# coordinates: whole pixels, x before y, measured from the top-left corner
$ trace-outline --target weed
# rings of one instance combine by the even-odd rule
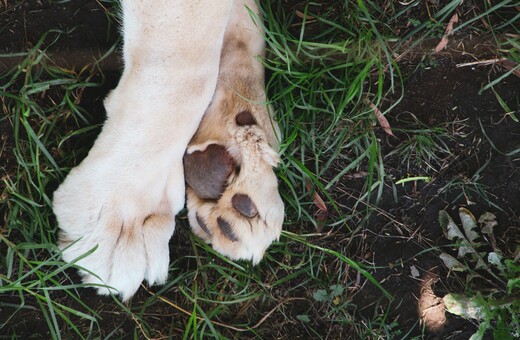
[[[458,227],[446,211],[440,211],[439,216],[439,221],[447,239],[455,242],[459,252],[456,257],[444,252],[439,256],[450,271],[467,273],[466,278],[467,289],[464,295],[450,293],[443,298],[445,306],[449,312],[470,319],[476,320],[479,324],[478,330],[470,339],[482,339],[487,331],[491,331],[495,339],[509,339],[518,338],[520,332],[518,315],[520,315],[520,303],[518,299],[520,288],[518,254],[515,254],[515,258],[506,258],[503,251],[498,247],[494,234],[494,229],[497,225],[496,217],[491,213],[485,213],[477,220],[470,211],[464,208],[459,208],[459,214],[462,224],[462,229]],[[475,290],[471,284],[479,279],[483,280],[492,286],[491,290]],[[482,287],[481,283],[476,287]]]
[[[460,192],[450,203],[454,204],[464,197],[466,205],[473,205],[480,198],[490,206],[500,210],[502,209],[494,203],[494,198],[488,192],[489,188],[484,184],[481,183],[481,174],[491,161],[491,157],[489,157],[487,161],[470,177],[460,174],[454,176],[442,187],[437,191],[441,194],[443,193],[447,195],[449,193]]]
[[[385,159],[393,156],[398,157],[403,164],[405,164],[408,171],[413,168],[425,168],[436,173],[436,170],[441,168],[445,158],[451,156],[452,154],[447,143],[455,138],[445,126],[429,127],[423,123],[412,113],[406,113],[412,119],[408,119],[402,114],[396,118],[405,126],[410,126],[410,128],[393,129],[394,131],[403,133],[402,142],[386,155]]]

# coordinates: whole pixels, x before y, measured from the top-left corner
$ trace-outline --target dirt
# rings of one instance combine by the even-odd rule
[[[458,207],[468,207],[477,217],[486,210],[497,214],[496,237],[500,248],[512,252],[519,241],[520,209],[520,155],[505,156],[509,152],[520,148],[520,131],[517,124],[505,114],[491,89],[478,93],[489,81],[503,75],[506,70],[497,65],[456,67],[457,64],[475,60],[454,49],[431,57],[427,63],[411,58],[402,64],[405,77],[403,98],[387,117],[396,137],[389,136],[379,127],[376,132],[381,140],[388,181],[386,190],[359,241],[351,243],[347,256],[379,267],[373,276],[396,298],[390,306],[376,286],[367,284],[350,296],[357,307],[352,313],[368,318],[376,312],[390,308],[387,322],[397,321],[401,329],[410,331],[410,335],[421,335],[420,314],[426,315],[434,309],[438,312],[426,329],[427,339],[452,339],[467,338],[476,331],[476,325],[469,321],[444,313],[438,298],[449,292],[461,292],[461,282],[442,265],[434,248],[448,244],[437,221],[439,210],[446,209],[455,219]],[[65,33],[49,48],[71,66],[77,66],[109,49],[118,38],[115,19],[108,20],[101,2],[86,0],[58,4],[47,1],[19,1],[9,2],[7,8],[0,3],[0,53],[20,52],[32,48],[46,31],[57,28]],[[435,167],[439,172],[412,161],[408,166],[401,157],[392,156],[390,152],[410,138],[411,133],[401,130],[418,128],[413,116],[430,126],[443,126],[456,138],[444,140],[453,152],[442,154]],[[116,303],[96,296],[92,290],[84,289],[80,295],[103,319],[101,334],[113,334],[118,337],[130,336],[137,322],[128,317],[118,315]],[[28,308],[8,323],[7,334],[48,336],[46,322],[41,313]],[[104,87],[86,96],[93,110],[99,112],[98,121],[104,119],[99,101],[117,82],[119,60],[113,56],[102,67],[108,77]],[[496,86],[495,90],[519,117],[520,79],[511,75]],[[346,176],[330,191],[335,200],[347,206],[352,204],[352,193],[363,185],[364,179]],[[308,293],[303,288],[291,291],[285,311],[292,319],[313,309],[308,300],[297,300]],[[157,335],[175,328],[174,323],[166,324],[160,320],[166,316],[173,320],[183,317],[181,313],[162,306],[148,321],[149,325],[157,326]],[[456,177],[470,189],[472,176],[487,191],[488,200],[472,191],[464,194],[458,186],[443,190]],[[181,230],[172,241],[172,259],[188,250],[186,231]],[[299,324],[283,325],[283,331],[298,337],[310,336]],[[390,183],[409,176],[430,176],[430,182],[417,181],[391,187]],[[1,123],[4,151],[13,143],[5,122]],[[334,337],[344,333],[340,326],[330,330],[325,319],[317,322]],[[70,306],[79,306],[79,302],[71,301],[57,292],[51,292],[55,298]],[[0,59],[0,67],[10,68],[17,60]],[[188,268],[196,266],[195,260],[186,259],[178,263]],[[8,167],[13,165],[13,160],[1,154],[3,164]],[[18,297],[1,297],[4,303],[17,303]],[[136,305],[149,293],[141,291],[134,300]],[[341,241],[323,240],[324,245],[332,248]],[[399,99],[391,94],[384,104],[389,106]],[[89,325],[78,318],[78,325],[86,331]],[[486,49],[480,56],[493,55],[493,49]],[[10,309],[1,307],[0,314],[9,315]],[[412,267],[418,270],[419,275],[412,275]],[[467,46],[478,46],[476,42],[469,41]],[[27,306],[36,303],[28,297]],[[256,306],[269,310],[272,306]],[[336,164],[340,171],[344,164]],[[271,322],[277,323],[274,315]]]
[[[23,52],[36,46],[44,34],[48,34],[44,47],[49,49],[49,55],[63,66],[82,66],[90,63],[93,58],[99,59],[114,43],[119,37],[117,29],[118,25],[114,17],[107,16],[106,9],[111,9],[108,5],[98,1],[82,0],[69,1],[60,3],[55,1],[41,0],[30,1],[22,0],[5,1],[5,5],[0,2],[0,53],[9,54],[15,52]],[[16,64],[18,58],[0,58],[0,72]],[[115,55],[103,65],[104,70],[119,68]]]
[[[386,160],[386,170],[388,175],[396,179],[419,175],[432,176],[429,183],[418,182],[395,187],[399,199],[395,200],[391,190],[387,190],[379,206],[381,213],[371,219],[369,228],[370,232],[365,242],[374,264],[385,268],[376,272],[375,277],[398,298],[397,308],[389,314],[408,325],[418,321],[418,305],[425,287],[438,297],[460,289],[460,283],[441,263],[435,252],[423,250],[445,246],[450,243],[444,236],[438,222],[439,211],[445,209],[456,219],[459,207],[465,207],[471,210],[477,217],[485,211],[491,211],[497,215],[498,227],[496,231],[499,248],[508,250],[511,255],[519,241],[520,212],[519,208],[520,158],[503,155],[493,149],[483,134],[483,129],[497,149],[506,154],[520,147],[520,133],[517,123],[505,117],[504,110],[497,105],[496,98],[492,91],[478,92],[489,81],[505,73],[503,69],[491,67],[456,67],[451,60],[445,61],[439,60],[437,66],[414,74],[403,86],[406,90],[404,98],[392,112],[395,117],[403,117],[413,114],[431,126],[453,123],[459,136],[448,143],[453,154],[445,156],[438,172],[416,166],[406,169],[401,158],[389,156]],[[469,338],[476,330],[476,326],[463,319],[446,314],[447,319],[441,331],[431,333],[433,338]],[[476,193],[462,194],[461,188],[443,189],[455,178],[470,179],[478,172],[480,172],[479,184],[486,188],[489,201]],[[509,77],[494,88],[511,106],[517,105],[520,83],[519,78]],[[355,301],[376,300],[380,293],[376,288],[366,286]],[[381,135],[386,141],[383,154],[390,152],[404,135],[396,133],[397,139]],[[403,122],[390,120],[391,125],[403,128]],[[412,266],[419,270],[419,277],[412,277]],[[441,302],[434,300],[433,306]]]

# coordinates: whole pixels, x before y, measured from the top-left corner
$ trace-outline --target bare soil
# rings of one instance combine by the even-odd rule
[[[365,242],[366,251],[371,253],[371,261],[384,269],[376,271],[376,278],[402,302],[391,313],[403,324],[418,323],[418,315],[442,303],[437,299],[432,299],[431,304],[419,306],[426,292],[440,298],[450,292],[462,292],[460,280],[443,266],[434,247],[442,247],[452,243],[445,238],[438,222],[439,211],[444,209],[457,220],[459,207],[467,207],[478,217],[487,210],[497,215],[498,226],[496,234],[500,249],[507,249],[511,257],[520,239],[520,208],[518,203],[520,198],[520,158],[501,154],[491,147],[483,130],[501,153],[507,153],[520,147],[520,131],[517,123],[505,117],[492,92],[488,90],[479,95],[480,89],[490,80],[500,76],[505,71],[495,67],[456,67],[454,60],[440,57],[435,67],[414,72],[404,85],[405,91],[404,98],[392,112],[395,118],[390,120],[392,127],[408,128],[411,113],[430,126],[437,126],[452,123],[454,140],[447,142],[453,154],[442,158],[439,173],[416,166],[405,168],[401,157],[387,157],[386,172],[396,180],[425,173],[433,179],[427,184],[421,181],[396,186],[396,195],[388,189],[379,205],[380,213],[372,218]],[[432,332],[432,338],[469,338],[476,330],[476,325],[450,314],[438,313],[439,318],[446,317],[443,327]],[[520,80],[511,76],[494,88],[512,107],[518,107]],[[445,188],[456,178],[469,182],[480,171],[478,184],[484,188],[488,195],[487,199],[469,190],[465,196],[460,187]],[[380,294],[374,286],[366,286],[360,293],[357,301],[375,300]],[[385,149],[389,151],[396,145],[396,140],[382,135],[385,140]],[[420,277],[412,277],[412,266],[419,270]],[[397,139],[404,135],[398,132]],[[406,120],[399,122],[399,116]],[[464,58],[458,58],[461,64]]]
[[[380,267],[373,276],[396,298],[390,307],[388,320],[398,322],[401,329],[410,331],[410,335],[420,335],[422,327],[420,316],[436,310],[437,320],[432,316],[425,334],[432,339],[467,338],[477,330],[472,322],[444,313],[438,298],[449,292],[461,292],[462,286],[459,278],[445,269],[434,248],[448,245],[437,222],[439,210],[446,209],[454,218],[460,206],[468,207],[476,216],[485,211],[491,211],[497,215],[496,237],[500,248],[512,253],[520,240],[520,155],[506,156],[508,152],[520,148],[520,132],[518,124],[505,115],[492,91],[479,92],[484,85],[506,72],[498,65],[457,67],[461,63],[495,56],[492,48],[483,48],[479,41],[464,40],[467,46],[477,46],[470,56],[455,48],[432,57],[426,62],[420,58],[410,58],[402,63],[404,75],[404,96],[388,117],[396,137],[387,136],[381,128],[378,132],[383,146],[383,155],[387,155],[397,146],[409,137],[409,133],[399,130],[417,128],[411,115],[430,126],[450,126],[453,139],[446,141],[453,153],[441,156],[436,172],[420,164],[406,165],[401,157],[388,156],[385,160],[387,174],[396,180],[410,176],[430,176],[431,182],[418,181],[387,188],[359,241],[345,255]],[[7,7],[0,6],[0,53],[11,53],[23,51],[35,45],[45,31],[58,28],[66,33],[50,49],[71,66],[82,65],[89,56],[97,57],[118,39],[116,23],[108,20],[100,2],[85,0],[54,4],[44,1],[20,1],[11,1]],[[125,315],[118,313],[119,307],[112,300],[97,297],[92,290],[85,289],[80,293],[84,302],[102,316],[100,336],[132,337],[136,322]],[[40,338],[49,336],[44,317],[37,306],[23,310],[3,328],[1,334]],[[369,318],[377,311],[384,310],[387,303],[375,286],[368,284],[351,296],[356,308],[352,313]],[[118,60],[114,56],[103,67],[107,81],[104,87],[86,95],[89,111],[98,112],[97,120],[102,121],[104,114],[99,100],[117,83]],[[519,117],[520,79],[512,75],[495,86],[495,90]],[[156,327],[155,335],[168,334],[174,322],[163,322],[167,318],[173,320],[186,317],[176,310],[162,305],[147,317],[148,324]],[[330,192],[336,201],[348,206],[365,179],[346,175]],[[283,324],[283,317],[272,315],[271,320],[273,334],[292,334],[297,338],[308,338],[309,334],[301,324]],[[468,181],[479,174],[478,184],[488,193],[488,200],[474,193],[463,195],[459,187],[445,188],[455,178]],[[285,315],[293,318],[312,309],[308,300],[293,299],[285,305]],[[190,252],[185,230],[180,230],[172,240],[172,258]],[[9,157],[9,126],[3,122],[0,126],[5,149],[0,154],[2,164],[12,165],[13,159]],[[15,310],[8,304],[19,301],[18,296],[0,296],[0,324]],[[321,325],[331,339],[346,333],[338,326],[331,327],[318,314],[313,325]],[[78,303],[59,293],[50,292],[64,304],[78,307]],[[304,288],[291,291],[289,298],[308,297],[308,293]],[[322,240],[324,246],[336,249],[338,233],[334,233],[336,238]],[[135,307],[149,295],[141,290],[131,303]],[[0,68],[10,68],[17,61],[1,58]],[[89,322],[78,317],[77,326],[87,332]],[[261,305],[255,306],[264,314],[275,306]],[[399,98],[395,95],[388,97],[384,105],[391,105]],[[188,268],[197,265],[187,258],[184,264]],[[26,306],[34,305],[35,301],[28,297]],[[412,275],[412,266],[418,270],[419,277]],[[338,171],[344,168],[344,164],[337,164]],[[288,285],[299,283],[288,280]]]

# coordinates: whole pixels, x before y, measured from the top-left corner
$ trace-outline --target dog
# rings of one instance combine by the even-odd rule
[[[175,228],[175,216],[186,204],[191,231],[232,260],[249,260],[257,265],[271,243],[279,238],[284,218],[284,207],[273,168],[279,163],[278,146],[280,133],[267,103],[264,86],[264,69],[260,60],[265,54],[264,34],[259,23],[259,9],[254,0],[197,0],[191,1],[169,0],[122,0],[122,24],[124,70],[117,86],[104,101],[107,117],[102,130],[86,158],[70,172],[54,194],[53,207],[60,229],[58,245],[66,262],[73,262],[79,267],[83,282],[94,285],[99,294],[117,293],[123,301],[130,300],[145,279],[149,285],[164,284],[168,277],[169,243]]]

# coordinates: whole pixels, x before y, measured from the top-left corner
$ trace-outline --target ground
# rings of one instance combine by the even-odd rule
[[[279,50],[303,50],[305,55],[292,61],[293,72],[281,73],[276,36],[268,44],[268,90],[284,131],[282,166],[278,169],[283,197],[287,205],[286,231],[259,267],[223,259],[189,233],[183,213],[178,218],[179,229],[171,240],[170,282],[164,287],[143,287],[126,306],[116,299],[96,296],[92,289],[82,288],[73,268],[64,267],[54,247],[56,228],[48,200],[68,169],[84,158],[104,118],[101,100],[117,83],[120,68],[116,11],[112,1],[16,1],[0,2],[0,87],[4,116],[0,118],[2,144],[0,196],[0,333],[10,337],[82,337],[125,338],[202,337],[206,334],[250,338],[391,338],[466,339],[478,330],[478,322],[446,313],[441,298],[449,293],[479,292],[482,296],[518,297],[517,285],[509,295],[487,272],[469,280],[465,273],[450,271],[438,256],[443,252],[456,256],[454,242],[447,239],[439,223],[439,211],[444,210],[459,223],[459,208],[468,208],[477,218],[485,212],[496,214],[493,249],[501,249],[504,258],[517,259],[520,236],[520,134],[520,81],[517,64],[501,62],[507,48],[513,57],[518,50],[500,42],[518,38],[518,32],[486,30],[472,25],[454,32],[446,48],[433,54],[451,15],[428,31],[429,16],[444,9],[436,1],[418,2],[392,22],[392,33],[401,38],[388,40],[396,64],[385,63],[384,48],[361,82],[361,95],[332,108],[326,102],[342,103],[355,81],[337,85],[344,72],[357,72],[356,58],[365,57],[366,41],[359,48],[328,55],[332,48],[290,41]],[[357,21],[357,26],[369,26],[364,20],[347,18],[340,1],[323,1],[321,6],[303,1],[280,1],[272,3],[267,28],[273,31],[277,22],[298,38],[302,34],[325,44],[330,23],[314,19],[321,15],[331,21]],[[518,8],[505,6],[495,14],[479,3],[467,2],[452,10],[468,21],[483,11],[491,24],[519,16]],[[334,66],[317,76],[297,73],[316,64]],[[44,48],[48,67],[33,61]],[[36,110],[40,102],[53,102],[53,110]],[[50,155],[41,154],[42,144],[32,144],[34,131]],[[347,41],[351,33],[346,29],[333,39]],[[378,2],[379,8],[400,13],[387,2]],[[417,27],[429,32],[417,39]],[[379,111],[384,113],[387,121],[375,119]],[[27,107],[37,114],[19,114]],[[27,55],[12,55],[23,51],[33,51]],[[15,96],[20,106],[9,102]],[[493,337],[489,329],[484,337]]]

